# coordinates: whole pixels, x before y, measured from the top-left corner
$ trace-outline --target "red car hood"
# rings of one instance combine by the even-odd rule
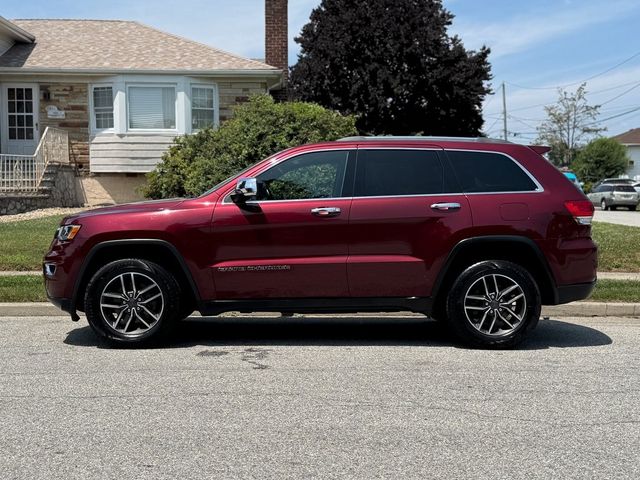
[[[149,211],[160,211],[174,208],[186,200],[183,198],[176,198],[174,199],[170,199],[147,201],[116,205],[89,210],[68,216],[64,219],[63,223],[67,224],[72,223],[83,218],[92,216],[105,215],[115,213],[119,214]]]

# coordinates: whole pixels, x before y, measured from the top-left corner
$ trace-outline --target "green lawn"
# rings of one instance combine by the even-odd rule
[[[595,222],[592,227],[593,237],[599,247],[599,271],[607,271],[640,272],[640,228],[599,222]]]
[[[640,303],[640,282],[628,280],[614,280],[604,279],[598,281],[595,289],[588,301],[610,302],[621,302]]]
[[[41,276],[29,275],[23,275],[19,276],[4,276],[0,277],[0,302],[35,302],[47,300],[45,292],[43,279]]]
[[[53,216],[43,218],[0,224],[0,270],[18,270],[23,271],[40,270],[43,255],[47,252],[55,231],[64,216]]]

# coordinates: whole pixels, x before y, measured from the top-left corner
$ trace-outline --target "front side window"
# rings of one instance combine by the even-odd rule
[[[129,129],[176,129],[176,91],[175,87],[167,86],[131,86],[128,90],[128,102],[129,124]]]
[[[192,117],[192,130],[197,130],[212,126],[214,125],[215,119],[214,94],[214,87],[194,86],[191,91],[192,91],[191,103],[192,107],[191,111]]]
[[[515,162],[505,155],[492,152],[452,151],[446,151],[461,185],[464,193],[525,192],[538,190],[536,184]]]
[[[381,149],[379,150],[360,150],[358,154],[355,192],[355,196],[383,196],[437,194],[442,193],[444,188],[443,169],[436,151],[428,150],[405,150]]]
[[[303,154],[287,160],[279,164],[258,176],[258,200],[285,200],[331,198],[341,197],[343,188],[348,155],[348,151],[336,151],[316,152]]]
[[[113,100],[113,91],[111,86],[102,86],[98,87],[93,87],[93,106],[94,124],[96,129],[111,129],[114,127]]]

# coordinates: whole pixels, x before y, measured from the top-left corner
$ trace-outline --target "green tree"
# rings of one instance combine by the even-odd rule
[[[491,79],[488,48],[484,47],[477,51],[466,50],[460,38],[447,34],[454,15],[442,7],[442,0],[323,0],[311,14],[310,21],[295,40],[302,47],[297,64],[292,67],[290,84],[297,98],[318,103],[346,114],[355,114],[358,118],[357,125],[361,132],[379,134],[417,134],[479,136],[482,125],[481,103],[490,90],[487,82]]]
[[[599,138],[592,141],[584,148],[580,151],[572,165],[572,169],[583,181],[591,183],[598,181],[604,178],[616,177],[624,173],[629,164],[629,157],[626,148],[621,144],[615,140],[610,138]]]
[[[236,108],[232,119],[224,123],[217,129],[207,128],[196,133],[176,138],[175,144],[166,152],[155,170],[147,174],[147,183],[142,192],[148,198],[164,198],[199,195],[213,186],[243,169],[283,149],[308,143],[333,140],[356,134],[355,117],[345,116],[312,103],[298,102],[277,103],[268,95],[251,96],[248,102]]]
[[[589,105],[586,98],[586,84],[582,83],[574,93],[568,92],[562,89],[558,89],[559,97],[557,104],[544,107],[548,118],[538,127],[538,138],[535,142],[549,145],[552,149],[549,154],[550,159],[556,166],[569,166],[575,158],[581,147],[591,138],[606,130],[598,125],[596,120],[599,113],[599,105]]]

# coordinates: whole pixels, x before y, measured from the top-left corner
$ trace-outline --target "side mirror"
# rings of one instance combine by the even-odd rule
[[[231,199],[234,203],[239,204],[244,204],[249,200],[257,198],[257,178],[240,178],[237,182],[236,187],[234,191],[231,195]]]

